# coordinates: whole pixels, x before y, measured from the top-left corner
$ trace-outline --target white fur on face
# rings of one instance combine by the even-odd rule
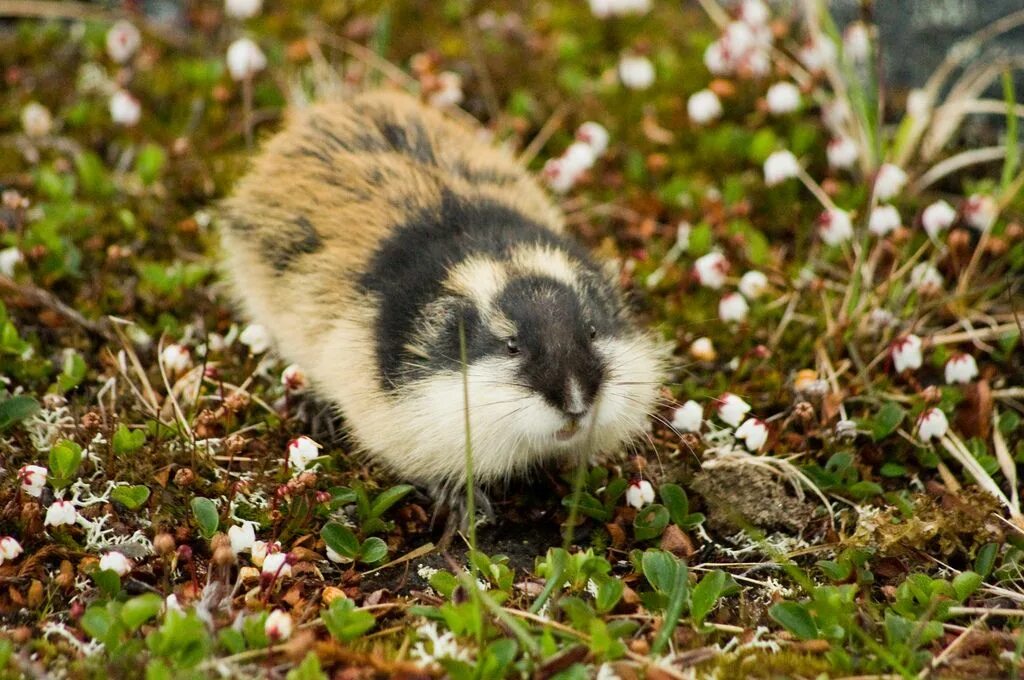
[[[649,413],[654,410],[662,374],[656,347],[644,336],[599,340],[596,347],[609,369],[592,408],[579,424],[579,431],[568,441],[559,441],[555,434],[569,425],[565,416],[524,383],[517,374],[518,358],[492,357],[472,363],[468,368],[469,419],[475,479],[483,483],[504,481],[522,474],[546,458],[565,456],[586,456],[613,451],[645,430]],[[462,371],[445,371],[402,387],[391,397],[381,393],[373,383],[375,374],[365,350],[372,340],[365,329],[343,323],[325,345],[337,359],[331,362],[334,370],[324,389],[342,406],[347,423],[369,453],[404,478],[423,483],[449,484],[464,482],[466,441],[464,386]],[[343,344],[353,351],[335,354]]]

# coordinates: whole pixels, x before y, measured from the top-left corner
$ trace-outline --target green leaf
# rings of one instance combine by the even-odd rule
[[[634,520],[634,534],[637,540],[646,540],[660,536],[669,522],[669,511],[663,506],[659,504],[651,504],[640,510],[637,514]]]
[[[0,432],[6,431],[15,424],[32,416],[40,410],[40,404],[32,397],[25,395],[19,395],[0,402]]]
[[[373,518],[379,517],[414,489],[412,485],[398,485],[384,491],[375,498],[371,506],[369,515]]]
[[[120,503],[129,509],[134,510],[143,506],[150,496],[150,489],[144,485],[132,485],[130,486],[120,486],[116,487],[111,491],[110,496],[111,500]]]
[[[887,402],[880,410],[870,422],[870,429],[874,440],[879,441],[890,435],[897,429],[904,419],[906,415],[905,411],[897,402]]]
[[[65,393],[77,387],[82,381],[86,374],[86,364],[83,358],[77,352],[68,352],[65,357],[61,374],[58,376],[56,385],[59,392]]]
[[[121,620],[129,630],[135,630],[144,623],[158,614],[164,601],[160,596],[153,593],[147,593],[126,601],[121,611]]]
[[[108,636],[113,630],[116,622],[113,614],[107,610],[106,606],[102,604],[92,604],[86,610],[80,619],[79,623],[83,630],[91,637],[97,640],[106,641]]]
[[[682,526],[689,516],[689,505],[687,496],[683,488],[676,484],[669,483],[661,485],[658,492],[663,504],[668,510],[672,523]]]
[[[668,593],[669,600],[665,610],[661,626],[651,648],[652,655],[657,656],[667,645],[676,627],[689,596],[688,581],[688,571],[686,565],[670,554],[666,553],[675,563],[673,580]]]
[[[642,570],[646,578],[653,588],[659,593],[668,594],[676,581],[676,574],[680,564],[674,556],[663,550],[650,549],[644,552],[642,558]]]
[[[969,570],[959,573],[953,580],[952,585],[958,601],[962,602],[979,588],[983,581],[983,577],[978,573]]]
[[[715,570],[705,575],[697,585],[692,589],[690,608],[691,616],[698,627],[702,624],[705,617],[711,610],[723,592],[727,579],[726,572],[719,570]]]
[[[74,442],[66,439],[58,441],[51,449],[49,455],[50,480],[54,487],[58,489],[68,485],[75,478],[82,459],[82,448]]]
[[[103,570],[97,569],[90,574],[99,588],[110,597],[114,597],[121,591],[121,585],[120,576],[114,571],[109,569]]]
[[[347,527],[337,522],[329,522],[324,527],[321,533],[321,536],[327,546],[340,555],[354,560],[359,556],[360,552],[359,542],[354,533]]]
[[[315,652],[310,651],[299,665],[289,671],[286,676],[286,680],[327,680],[326,674],[322,671],[318,657]]]
[[[806,605],[795,602],[781,602],[770,608],[769,615],[772,619],[779,623],[792,633],[805,640],[818,638],[818,629],[813,619],[807,609]]]
[[[135,452],[143,446],[146,440],[146,434],[144,430],[130,430],[122,423],[118,427],[113,436],[112,441],[114,452],[119,455],[129,454]]]
[[[605,613],[610,611],[617,605],[623,594],[624,590],[624,585],[622,581],[616,578],[607,578],[602,580],[598,586],[597,593],[595,600],[595,607],[599,613]]]
[[[362,544],[361,551],[360,561],[368,564],[372,564],[380,561],[386,558],[388,554],[388,549],[386,543],[381,539],[377,537],[370,537]]]
[[[999,549],[999,544],[993,542],[986,544],[979,549],[974,565],[974,570],[983,577],[987,577],[992,572]]]
[[[103,198],[113,193],[114,186],[109,177],[107,170],[98,155],[91,151],[85,151],[75,156],[74,160],[77,172],[83,191],[87,194],[94,197]]]
[[[166,161],[167,155],[163,148],[155,144],[149,143],[142,147],[138,154],[136,162],[136,170],[143,184],[150,185],[158,178]]]
[[[375,618],[371,613],[357,609],[354,602],[346,598],[337,598],[330,603],[328,608],[322,611],[321,617],[329,633],[337,640],[343,642],[354,640],[373,628],[376,622]]]
[[[197,522],[201,535],[205,538],[211,538],[216,532],[219,525],[219,515],[217,507],[214,501],[208,498],[202,497],[196,497],[192,499],[190,506]]]
[[[579,495],[579,501],[576,507],[580,513],[598,521],[605,522],[611,519],[612,513],[603,503],[589,493],[582,491]],[[562,505],[568,508],[572,508],[574,496],[570,495],[562,498]]]

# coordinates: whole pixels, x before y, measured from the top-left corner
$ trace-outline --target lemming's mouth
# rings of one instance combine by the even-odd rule
[[[564,427],[556,431],[554,435],[557,441],[564,442],[571,440],[581,429],[579,420],[573,419]]]

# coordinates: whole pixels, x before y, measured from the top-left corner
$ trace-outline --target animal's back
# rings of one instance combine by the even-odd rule
[[[417,222],[423,227],[415,234],[424,244],[418,260],[438,262],[438,256],[426,258],[427,251],[458,247],[457,234],[439,232],[436,227],[459,226],[481,205],[505,207],[556,233],[562,231],[561,217],[532,178],[511,156],[495,148],[475,129],[455,121],[401,92],[374,92],[356,96],[349,101],[317,104],[292,115],[281,132],[269,141],[223,206],[222,242],[227,273],[238,300],[249,317],[270,329],[282,351],[309,366],[318,357],[320,344],[309,340],[325,337],[335,318],[363,312],[369,263],[388,237],[400,228]],[[416,271],[412,275],[380,281],[377,293],[416,296]]]

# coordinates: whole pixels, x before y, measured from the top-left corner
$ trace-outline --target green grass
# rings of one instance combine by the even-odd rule
[[[132,17],[142,31],[141,49],[123,66],[112,63],[103,46],[113,17],[83,5],[61,5],[66,18],[22,17],[0,28],[0,144],[0,264],[12,274],[0,279],[0,536],[18,540],[0,566],[0,675],[34,674],[33,668],[82,677],[217,677],[221,667],[238,676],[317,678],[351,667],[368,676],[447,674],[455,678],[636,676],[803,677],[891,674],[906,677],[1009,677],[1021,669],[1024,526],[1015,489],[1024,452],[1024,240],[1019,153],[941,174],[944,159],[966,159],[954,133],[938,136],[942,116],[913,121],[891,102],[879,109],[875,73],[847,64],[820,75],[778,65],[799,51],[806,27],[780,20],[772,75],[764,81],[709,75],[701,56],[720,31],[705,14],[662,1],[644,15],[598,19],[584,2],[418,3],[273,3],[246,22],[226,19],[212,0],[188,15],[188,30]],[[385,84],[429,89],[444,70],[463,75],[464,110],[515,151],[529,150],[533,171],[564,152],[581,122],[595,120],[610,130],[610,149],[561,200],[570,230],[596,253],[617,262],[640,319],[673,346],[675,362],[665,397],[699,402],[705,419],[699,432],[676,433],[668,405],[652,415],[650,436],[602,463],[553,467],[491,494],[499,519],[436,551],[429,501],[338,445],[320,449],[311,470],[289,460],[289,441],[314,434],[302,414],[303,396],[282,386],[283,362],[246,339],[217,279],[215,208],[260,142],[279,126],[290,100]],[[852,170],[829,169],[820,105],[846,92],[851,134],[871,146]],[[910,182],[892,201],[905,225],[883,238],[868,232],[873,176],[882,160],[899,161]],[[922,210],[941,198],[959,210],[972,193],[993,196],[1000,212],[984,234],[960,216],[932,242],[922,228]],[[725,392],[742,396],[770,433],[759,451],[749,451],[715,410]],[[769,284],[740,323],[719,320],[718,302],[750,269],[764,272]],[[222,55],[241,34],[254,38],[270,62],[246,87],[228,77]],[[647,91],[627,91],[614,74],[621,52],[638,49],[650,56],[657,78]],[[853,238],[827,246],[815,226],[823,198],[852,214]],[[768,84],[791,78],[804,89],[799,111],[773,116],[763,105]],[[766,187],[761,164],[783,148],[798,156],[807,176]],[[722,118],[699,127],[687,118],[688,96],[709,86],[723,100]],[[692,275],[698,257],[720,251],[732,265],[722,289],[703,287]],[[142,105],[138,125],[113,124],[107,99],[115,87],[126,88]],[[896,373],[890,346],[907,332],[923,338],[921,367]],[[947,384],[944,365],[956,353],[970,353],[980,370],[967,384]],[[53,122],[44,135],[27,136],[20,115],[32,100],[48,108]],[[1018,143],[1016,119],[995,115],[980,128],[992,143]],[[934,407],[948,418],[949,434],[922,441],[917,420]],[[912,274],[918,264],[936,267],[942,290],[923,290]],[[45,524],[57,499],[73,501],[74,524]],[[294,630],[276,639],[265,622],[274,610],[288,613]],[[630,483],[650,481],[655,499],[633,508]],[[99,563],[112,549],[131,560],[123,574]],[[469,503],[473,512],[472,451],[466,452]],[[714,356],[691,349],[698,338],[710,339]],[[1011,79],[1005,78],[1006,112],[1015,104]],[[822,34],[837,35],[829,17],[821,17]]]

